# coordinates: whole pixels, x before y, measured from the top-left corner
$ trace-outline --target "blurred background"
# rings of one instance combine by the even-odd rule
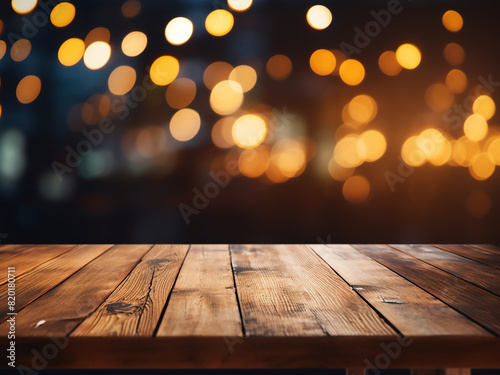
[[[500,2],[487,1],[411,1],[187,0],[113,0],[99,1],[13,0],[0,3],[0,240],[11,243],[346,243],[500,243],[499,206],[500,129],[495,111],[500,95],[500,54],[498,48]]]

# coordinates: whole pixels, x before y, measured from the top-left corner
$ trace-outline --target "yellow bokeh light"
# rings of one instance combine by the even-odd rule
[[[128,0],[121,6],[121,11],[124,17],[128,18],[132,18],[138,15],[138,14],[141,10],[141,3],[137,0]]]
[[[487,122],[484,117],[479,114],[472,114],[465,120],[464,127],[464,132],[467,137],[472,141],[477,142],[485,138],[488,132],[488,126]]]
[[[68,25],[72,22],[74,18],[76,13],[76,9],[74,5],[70,3],[66,2],[62,2],[55,6],[51,12],[50,19],[53,25],[57,27],[64,27]]]
[[[65,66],[72,66],[78,63],[82,58],[84,54],[85,50],[85,45],[84,41],[78,38],[72,38],[65,41],[61,46],[58,51],[58,58],[61,64]]]
[[[31,43],[29,40],[25,39],[18,39],[12,46],[10,52],[11,57],[13,61],[19,62],[25,60],[29,55],[31,51]]]
[[[206,29],[211,35],[219,37],[225,35],[229,33],[233,27],[234,23],[234,18],[232,14],[228,11],[223,9],[218,9],[211,12],[207,17],[205,21],[205,25]]]
[[[205,85],[209,90],[213,90],[214,87],[219,83],[225,80],[228,80],[231,73],[233,69],[233,66],[226,62],[222,61],[218,61],[211,64],[206,68],[204,72],[203,79]]]
[[[435,83],[437,84],[432,84],[426,89],[425,94],[425,100],[427,104],[433,111],[438,112],[443,112],[450,108],[453,105],[455,97],[453,93],[450,91],[446,85],[439,83]]]
[[[14,11],[20,14],[26,14],[30,12],[35,8],[37,4],[37,0],[12,0],[11,4]]]
[[[179,110],[175,113],[170,122],[170,131],[172,135],[176,140],[181,141],[188,141],[195,137],[199,131],[201,124],[201,119],[198,113],[192,109],[187,108]]]
[[[267,131],[266,123],[260,116],[251,114],[245,115],[238,118],[235,122],[232,129],[232,134],[235,144],[242,148],[252,148],[258,146],[265,138]]]
[[[464,72],[458,69],[453,69],[447,74],[446,79],[446,85],[451,92],[457,94],[463,93],[467,87],[467,77]]]
[[[237,82],[242,86],[243,92],[247,92],[251,90],[255,85],[257,81],[257,74],[255,70],[251,66],[245,65],[240,65],[233,69],[229,76],[229,80]]]
[[[343,62],[340,67],[339,71],[339,75],[342,81],[348,85],[354,86],[360,84],[363,80],[365,76],[365,70],[363,66],[359,61],[352,59],[348,59]]]
[[[253,2],[253,0],[228,0],[228,4],[230,8],[236,11],[240,12],[245,11],[249,9]]]
[[[445,12],[442,18],[442,22],[444,26],[448,31],[455,32],[459,31],[463,26],[463,19],[461,15],[457,12],[453,10],[448,10],[450,11]]]
[[[297,140],[291,139],[282,139],[273,146],[271,153],[271,159],[276,167],[277,166],[281,175],[290,178],[298,177],[305,169],[307,159],[305,147],[302,143]]]
[[[470,140],[465,136],[463,136],[457,140],[454,144],[453,149],[453,159],[457,164],[461,166],[466,167],[470,166],[472,160],[474,156],[480,152],[480,148],[479,144]]]
[[[123,52],[126,56],[133,57],[140,55],[144,51],[146,47],[148,42],[147,37],[143,32],[137,31],[133,31],[126,35],[122,41],[121,47]]]
[[[179,72],[180,67],[179,63],[177,59],[171,56],[166,55],[158,58],[154,61],[151,67],[150,72],[150,76],[152,81],[156,84],[160,86],[164,86],[170,84],[177,76]]]
[[[7,46],[5,42],[6,41],[0,40],[0,61],[4,56],[5,55],[7,48]]]
[[[87,47],[94,43],[99,41],[102,42],[109,44],[111,35],[109,29],[108,29],[104,27],[97,27],[93,29],[87,34],[87,35],[84,41],[85,41],[86,48]]]
[[[336,60],[334,54],[328,50],[324,49],[319,49],[312,54],[310,58],[310,66],[313,71],[318,75],[325,76],[331,74],[335,68],[336,64]]]
[[[348,109],[349,113],[351,119],[360,124],[366,124],[372,121],[376,117],[377,111],[377,104],[373,98],[368,95],[358,95],[351,100],[348,105]]]
[[[492,98],[486,95],[481,95],[474,101],[473,106],[473,112],[482,116],[484,119],[489,120],[494,116],[496,109],[495,103]]]
[[[420,64],[421,60],[421,54],[419,50],[416,46],[412,44],[407,43],[400,45],[396,51],[396,58],[398,62],[403,68],[408,69],[414,69]]]
[[[187,42],[191,37],[193,33],[193,23],[188,19],[184,17],[178,17],[171,20],[167,25],[165,29],[165,36],[168,42],[173,45],[181,45]]]
[[[210,95],[210,104],[213,111],[218,114],[223,115],[228,115],[233,113],[238,110],[243,102],[244,97],[243,90],[240,84],[233,81],[226,80],[217,84],[213,89]]]
[[[136,134],[135,145],[137,152],[141,157],[148,158],[152,157],[159,154],[164,150],[166,143],[166,136],[165,131],[161,126],[148,126],[139,130]]]
[[[308,11],[306,17],[308,24],[313,28],[317,30],[322,30],[327,28],[331,24],[332,20],[332,14],[330,10],[326,7],[322,5],[313,5]]]
[[[19,102],[24,104],[28,104],[34,101],[38,96],[41,90],[41,81],[38,77],[33,75],[30,75],[25,77],[21,80],[17,86],[16,93],[17,98]]]
[[[116,68],[110,75],[108,81],[108,85],[110,92],[116,95],[124,95],[132,89],[135,84],[137,76],[136,72],[133,68],[129,66],[124,65]]]
[[[283,80],[289,77],[292,71],[293,66],[292,65],[292,61],[285,55],[278,54],[271,57],[268,61],[266,65],[266,71],[269,76],[273,79],[279,81]]]
[[[418,148],[425,158],[432,164],[438,166],[443,165],[450,160],[452,152],[451,144],[441,131],[431,128],[429,128],[421,132],[416,141]]]
[[[343,192],[344,198],[348,201],[352,203],[359,204],[364,202],[369,196],[371,187],[369,181],[363,176],[359,175],[355,175],[346,180],[343,185]]]
[[[213,126],[211,134],[214,143],[217,147],[225,149],[231,147],[235,145],[232,135],[232,130],[234,123],[237,119],[234,117],[225,117],[216,122],[217,123]]]
[[[383,156],[385,152],[387,147],[387,143],[385,137],[381,132],[374,130],[369,130],[361,134],[360,141],[364,143],[366,148],[366,161],[371,162],[375,161],[379,159]]]
[[[493,159],[488,152],[482,152],[474,156],[469,167],[469,171],[474,178],[478,180],[485,180],[489,178],[494,172],[496,166]]]
[[[176,78],[168,87],[166,91],[166,100],[168,104],[171,108],[177,109],[181,109],[189,106],[194,99],[196,95],[196,86],[195,82],[187,78]]]
[[[396,53],[393,51],[386,51],[380,55],[378,62],[379,67],[381,71],[385,74],[389,76],[395,76],[399,74],[402,70],[402,66],[398,62],[396,57]]]
[[[423,165],[426,161],[426,159],[421,149],[420,150],[418,139],[420,138],[417,136],[412,136],[405,141],[402,147],[401,154],[403,161],[407,164],[411,166],[416,167]]]
[[[455,43],[449,43],[444,49],[443,54],[448,63],[454,66],[458,66],[462,64],[464,62],[465,56],[465,52],[464,50],[459,44]]]
[[[351,168],[356,167],[360,165],[366,160],[367,152],[366,144],[357,137],[359,136],[351,134],[346,136],[337,142],[334,149],[334,158],[336,163],[342,167],[347,168]]]
[[[255,148],[249,149],[245,149],[240,155],[238,159],[238,166],[240,171],[243,175],[251,178],[255,178],[260,176],[264,174],[268,167],[270,162],[270,156],[269,152],[267,148],[261,145]]]
[[[500,165],[500,137],[495,137],[491,142],[488,147],[488,152],[496,165]]]
[[[346,168],[341,166],[337,164],[334,158],[332,158],[329,162],[328,166],[328,170],[331,177],[336,180],[339,181],[344,181],[346,180],[354,174],[355,168]]]
[[[98,41],[93,43],[89,45],[85,51],[83,58],[85,64],[88,68],[92,70],[96,70],[101,68],[106,65],[111,55],[111,47],[105,42]]]

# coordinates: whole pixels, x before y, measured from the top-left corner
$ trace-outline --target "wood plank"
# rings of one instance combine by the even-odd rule
[[[261,335],[270,336],[323,336],[327,335],[338,336],[394,336],[396,332],[334,272],[310,249],[302,245],[230,245],[237,291],[246,335],[251,336]]]
[[[111,245],[80,245],[67,252],[44,263],[30,271],[16,278],[16,312],[22,309],[28,304],[62,282],[88,263],[113,246]],[[3,288],[0,292],[0,318],[2,321],[7,319],[7,288]]]
[[[389,245],[394,248],[441,269],[461,278],[500,296],[500,279],[498,271],[494,268],[464,257],[442,250],[430,245]]]
[[[483,335],[490,336],[491,334],[439,300],[361,252],[349,245],[309,245],[321,257],[355,290],[399,330],[404,336],[429,335]]]
[[[493,332],[500,336],[500,298],[493,294],[462,279],[402,252],[396,250],[386,245],[352,245],[357,249],[369,256],[433,295],[444,302]]]
[[[500,269],[500,254],[494,254],[488,251],[468,245],[454,244],[435,244],[433,246],[455,254],[490,266],[495,268]]]
[[[70,250],[77,245],[27,245],[21,251],[17,251],[13,254],[0,260],[0,269],[5,269],[11,266],[16,267],[16,275],[19,276],[24,273],[29,271],[39,265]],[[6,282],[0,284],[1,285]]]
[[[70,336],[152,336],[157,325],[166,302],[190,245],[155,245],[144,257],[128,276],[113,292],[99,308],[96,312],[82,322]]]
[[[192,245],[181,270],[157,333],[157,337],[166,336],[223,336],[242,337],[242,328],[240,316],[235,290],[229,250],[229,245]]]
[[[494,254],[500,255],[500,247],[494,245],[488,244],[472,244],[471,246],[487,251]]]
[[[88,264],[62,283],[25,307],[16,318],[16,336],[64,336],[70,332],[98,307],[120,283],[136,265],[144,254],[150,249],[152,245],[116,245],[102,255]],[[6,334],[8,321],[0,324],[0,332]]]

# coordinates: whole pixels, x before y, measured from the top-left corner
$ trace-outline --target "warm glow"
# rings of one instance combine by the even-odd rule
[[[199,130],[201,125],[201,120],[199,114],[195,110],[186,108],[180,110],[175,113],[170,122],[170,131],[172,135],[176,140],[181,141],[188,141],[195,137]]]
[[[232,135],[232,130],[234,123],[237,119],[234,117],[225,117],[221,119],[213,126],[211,134],[213,142],[217,147],[225,149],[225,148],[229,148],[235,145]]]
[[[240,84],[233,81],[226,80],[217,84],[213,89],[210,96],[210,105],[214,112],[221,115],[228,115],[233,113],[239,109],[244,99],[243,90]]]
[[[211,12],[207,17],[205,21],[205,26],[207,30],[211,35],[219,37],[228,34],[231,30],[234,24],[234,20],[233,16],[229,11],[222,9],[218,9]]]
[[[322,30],[326,28],[331,24],[332,20],[332,14],[328,8],[322,5],[315,5],[310,8],[307,13],[306,18],[309,25],[313,28],[317,30]]]
[[[216,85],[222,81],[229,79],[229,76],[233,70],[233,66],[226,62],[218,61],[211,64],[206,68],[204,72],[203,79],[205,85],[209,90],[213,90]]]
[[[86,35],[85,42],[86,47],[90,46],[93,43],[98,41],[107,43],[108,44],[110,43],[110,39],[111,35],[109,29],[108,29],[104,27],[98,27],[93,29]]]
[[[438,112],[443,112],[450,108],[453,105],[455,97],[453,93],[443,84],[437,83],[429,86],[425,92],[425,99],[427,104],[433,111]]]
[[[332,158],[329,162],[328,166],[328,170],[331,177],[336,180],[339,181],[344,181],[346,180],[354,174],[355,168],[346,168],[341,166],[337,164],[334,158]]]
[[[236,11],[240,12],[248,10],[252,4],[253,0],[228,0],[228,4],[230,8]]]
[[[17,86],[16,93],[17,98],[19,102],[24,104],[28,104],[34,101],[38,96],[41,90],[41,81],[38,77],[33,75],[30,75],[25,77],[21,80]]]
[[[464,132],[467,137],[472,141],[477,142],[485,138],[488,132],[488,126],[487,122],[484,117],[479,114],[472,114],[465,120],[464,127]]]
[[[438,166],[443,165],[448,162],[451,157],[452,151],[451,143],[446,138],[439,130],[430,128],[421,132],[416,141],[418,149],[427,160],[432,164]]]
[[[271,153],[271,159],[276,167],[277,166],[281,174],[287,178],[291,178],[298,177],[305,169],[307,160],[304,146],[299,141],[292,139],[283,139],[275,144]]]
[[[420,150],[418,139],[420,138],[417,136],[412,136],[406,140],[402,147],[401,155],[405,163],[411,166],[417,167],[423,165],[426,161],[426,159],[421,149]]]
[[[11,4],[14,11],[20,14],[26,14],[30,12],[34,9],[37,4],[37,0],[12,0]]]
[[[160,86],[164,86],[170,84],[177,76],[179,72],[180,67],[179,63],[177,59],[171,56],[166,55],[158,58],[154,61],[151,67],[150,72],[150,76],[152,81],[156,84]]]
[[[171,20],[167,25],[165,29],[165,36],[168,42],[173,45],[181,45],[185,43],[189,40],[193,33],[193,23],[188,19],[184,17],[178,17]]]
[[[477,190],[470,193],[467,199],[466,204],[466,209],[470,215],[476,218],[481,218],[485,216],[490,212],[492,203],[491,198],[485,191]]]
[[[116,95],[124,95],[132,89],[135,84],[136,80],[136,73],[134,69],[129,66],[124,65],[116,68],[110,75],[108,81],[108,85],[110,92]]]
[[[6,41],[0,40],[0,60],[2,59],[5,54],[7,49],[7,46],[5,42]]]
[[[351,100],[348,105],[348,109],[350,117],[356,122],[360,124],[366,124],[372,121],[375,117],[377,113],[377,104],[373,98],[367,95],[358,95]]]
[[[462,64],[465,58],[465,52],[464,50],[459,44],[455,43],[449,43],[445,48],[443,53],[445,58],[448,63],[454,66],[458,66]]]
[[[497,137],[491,141],[488,148],[488,152],[492,158],[496,165],[500,165],[500,137]]]
[[[108,43],[98,41],[100,42],[95,42],[88,46],[84,54],[83,59],[85,64],[88,68],[92,70],[96,70],[101,68],[106,65],[111,55],[111,49]]]
[[[364,143],[366,148],[366,161],[371,162],[375,161],[381,158],[384,154],[386,150],[387,146],[386,140],[384,136],[381,132],[374,130],[369,130],[361,134],[360,141]]]
[[[334,57],[333,53],[325,49],[319,49],[312,54],[310,58],[310,66],[313,71],[318,75],[325,76],[331,74],[335,68],[336,62],[335,55]]]
[[[279,81],[283,80],[289,77],[292,71],[292,61],[287,56],[278,54],[271,57],[268,61],[266,65],[266,71],[269,76],[273,79]]]
[[[59,49],[58,54],[58,58],[61,64],[65,66],[72,66],[78,63],[82,58],[84,54],[85,50],[85,44],[82,39],[76,38],[72,38],[67,40],[63,43]]]
[[[244,148],[252,148],[257,146],[262,143],[265,138],[267,132],[267,128],[264,120],[259,116],[250,114],[242,116],[236,120],[233,126],[232,131],[233,140],[239,147]]]
[[[75,6],[73,4],[66,2],[62,2],[64,3],[60,3],[54,7],[50,15],[50,19],[53,25],[57,27],[64,27],[70,24],[73,20],[75,16],[76,12]]]
[[[400,46],[396,51],[396,58],[398,62],[403,68],[408,69],[414,69],[420,64],[421,60],[421,54],[419,50],[415,45],[407,43]]]
[[[189,106],[194,99],[196,95],[196,84],[191,80],[187,78],[176,78],[168,87],[166,91],[166,100],[168,104],[171,108],[177,109],[181,109]]]
[[[470,140],[466,136],[465,135],[457,140],[454,144],[453,151],[453,159],[457,164],[461,166],[466,167],[470,166],[472,160],[474,156],[480,152],[480,148],[479,144]]]
[[[251,66],[245,65],[240,65],[233,69],[229,76],[229,80],[237,82],[242,86],[243,92],[247,92],[251,90],[255,85],[257,81],[257,74],[255,70]]]
[[[25,60],[29,55],[31,51],[31,43],[29,40],[25,39],[18,39],[12,46],[10,52],[11,57],[13,61],[19,62]]]
[[[334,158],[337,164],[345,168],[351,168],[356,167],[362,164],[366,159],[367,155],[367,151],[366,144],[357,137],[359,136],[351,134],[346,136],[340,140],[339,140],[334,149]]]
[[[240,155],[238,159],[238,164],[240,172],[245,176],[249,177],[254,178],[258,177],[265,173],[269,165],[270,159],[269,150],[263,146],[259,146],[251,149],[245,149]]]
[[[133,57],[140,55],[146,47],[148,42],[147,37],[143,32],[137,31],[133,31],[126,35],[123,40],[121,46],[123,52],[126,56]]]
[[[395,76],[399,74],[402,70],[402,66],[398,62],[396,57],[396,53],[393,51],[387,51],[382,53],[378,61],[379,67],[383,73],[389,76]]]
[[[494,101],[489,96],[485,95],[482,95],[477,98],[476,99],[473,104],[473,112],[480,115],[486,120],[488,120],[492,118],[495,113],[496,109],[496,107]]]
[[[344,198],[348,201],[352,203],[358,204],[364,202],[368,197],[370,193],[370,183],[365,177],[358,175],[350,177],[343,185],[343,192]]]
[[[490,155],[486,152],[482,152],[473,157],[471,164],[469,167],[469,171],[474,178],[478,180],[484,180],[490,177],[493,173],[496,167],[494,161]]]
[[[354,86],[360,84],[363,80],[365,76],[365,70],[363,66],[359,61],[352,59],[348,59],[343,62],[340,67],[339,72],[340,77],[343,82],[349,85]]]
[[[457,12],[452,10],[448,10],[450,11],[445,12],[442,18],[442,22],[444,26],[448,31],[455,32],[459,31],[463,26],[463,19],[461,15]]]
[[[137,16],[141,9],[141,3],[137,0],[127,0],[122,6],[121,11],[124,17],[128,18],[132,18],[136,16]]]
[[[447,74],[446,79],[446,85],[451,92],[457,94],[463,93],[467,87],[467,77],[464,72],[458,69],[453,69]]]

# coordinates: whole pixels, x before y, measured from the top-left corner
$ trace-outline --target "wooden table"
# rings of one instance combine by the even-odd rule
[[[15,331],[16,365],[46,368],[369,368],[500,368],[500,248],[488,245],[143,245],[2,245],[0,249],[1,288],[0,309],[2,344],[8,344],[8,285],[6,275],[8,267],[15,267]],[[4,359],[0,366],[7,368]]]

